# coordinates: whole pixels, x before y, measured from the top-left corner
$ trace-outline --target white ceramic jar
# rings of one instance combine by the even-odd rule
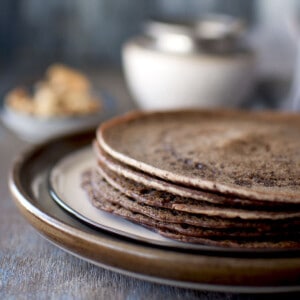
[[[135,100],[142,109],[175,109],[189,107],[232,107],[237,106],[252,92],[255,80],[255,58],[253,53],[248,50],[238,51],[215,51],[199,49],[197,43],[189,34],[181,30],[179,34],[157,35],[155,41],[153,37],[141,36],[131,39],[124,45],[122,54],[125,77],[129,88]],[[172,41],[174,45],[174,51],[172,51]]]

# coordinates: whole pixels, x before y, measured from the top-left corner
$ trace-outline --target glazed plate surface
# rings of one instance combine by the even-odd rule
[[[280,251],[259,250],[245,251],[203,246],[191,246],[169,240],[158,236],[154,233],[141,227],[97,211],[87,202],[84,194],[77,190],[78,196],[80,200],[78,206],[74,206],[74,202],[70,202],[71,196],[60,182],[66,179],[66,172],[70,171],[74,176],[71,180],[76,181],[81,170],[93,164],[93,158],[89,146],[95,135],[95,131],[90,131],[55,139],[30,149],[18,157],[15,161],[10,174],[9,183],[12,195],[21,213],[37,231],[50,241],[65,250],[97,265],[125,274],[150,281],[189,288],[206,290],[256,293],[300,291],[300,250],[288,251]],[[57,204],[50,195],[48,178],[49,172],[52,188],[61,203]],[[84,202],[90,208],[91,214],[81,208]],[[117,219],[118,227],[112,224],[112,219]],[[78,190],[78,181],[73,184]]]

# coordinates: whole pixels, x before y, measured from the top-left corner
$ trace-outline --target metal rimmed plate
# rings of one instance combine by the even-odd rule
[[[51,198],[47,189],[46,174],[61,158],[78,149],[89,144],[94,136],[94,132],[89,132],[66,137],[54,140],[35,147],[19,157],[15,162],[10,175],[9,183],[11,192],[20,211],[39,232],[53,243],[70,252],[93,263],[122,273],[152,281],[191,288],[219,291],[246,292],[269,292],[300,291],[300,253],[283,251],[260,253],[251,257],[246,253],[229,252],[225,253],[202,250],[193,251],[187,250],[177,250],[139,242],[98,229],[93,228],[73,217],[57,205]]]

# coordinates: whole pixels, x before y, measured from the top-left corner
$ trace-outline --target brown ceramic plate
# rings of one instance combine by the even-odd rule
[[[73,217],[55,203],[49,195],[47,188],[46,174],[56,162],[66,155],[90,143],[95,133],[87,132],[53,140],[33,148],[17,158],[10,174],[9,183],[11,192],[15,201],[21,212],[34,227],[45,237],[56,245],[73,254],[100,266],[125,274],[151,281],[190,288],[219,291],[244,292],[271,292],[300,291],[300,251],[253,251],[253,253],[245,252],[216,251],[207,248],[195,250],[170,248],[147,244],[102,230],[90,226]],[[41,189],[37,194],[33,189],[37,186]]]

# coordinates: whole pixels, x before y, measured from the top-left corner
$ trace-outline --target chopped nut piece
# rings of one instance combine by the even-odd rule
[[[83,115],[97,112],[101,107],[99,100],[94,98],[91,94],[90,89],[90,84],[86,76],[75,70],[60,64],[56,64],[49,67],[46,73],[46,80],[36,83],[32,98],[24,88],[17,88],[8,93],[6,97],[6,102],[9,107],[19,112],[44,117],[62,116]]]

